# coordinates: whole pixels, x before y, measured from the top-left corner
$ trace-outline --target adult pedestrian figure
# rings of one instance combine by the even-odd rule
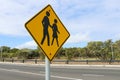
[[[44,42],[46,37],[47,37],[47,45],[50,46],[50,41],[48,29],[49,25],[51,27],[49,20],[49,18],[47,18],[51,15],[50,14],[47,10],[46,13],[46,17],[45,15],[42,21],[43,29],[43,37],[41,42],[42,46]]]
[[[59,33],[60,35],[60,33],[57,27],[57,21],[58,20],[54,19],[54,24],[52,26],[53,33],[52,37],[53,37],[51,45],[53,45],[54,39],[56,39],[57,45],[59,48],[58,37],[57,33]]]

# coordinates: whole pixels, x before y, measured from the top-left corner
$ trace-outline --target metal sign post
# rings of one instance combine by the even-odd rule
[[[46,73],[45,80],[50,80],[50,62],[48,58],[46,56],[45,58],[45,71]]]

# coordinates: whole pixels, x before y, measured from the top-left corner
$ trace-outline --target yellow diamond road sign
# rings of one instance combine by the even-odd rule
[[[52,60],[58,51],[69,37],[70,35],[69,33],[58,17],[55,12],[49,4],[48,6],[47,6],[42,10],[39,12],[25,24],[25,26],[28,31],[31,35],[35,41],[42,50],[46,56],[47,56],[50,61],[52,61]]]

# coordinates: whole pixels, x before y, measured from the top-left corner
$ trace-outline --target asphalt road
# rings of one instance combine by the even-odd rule
[[[118,67],[119,68],[109,67],[87,67],[83,66],[85,67],[76,66],[68,67],[70,66],[65,67],[67,66],[52,66],[51,69],[51,80],[120,80],[120,68]],[[12,64],[0,63],[0,80],[45,80],[45,67],[42,65],[32,65],[16,64]]]

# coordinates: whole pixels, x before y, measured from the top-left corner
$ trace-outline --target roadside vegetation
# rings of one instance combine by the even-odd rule
[[[88,43],[86,47],[80,48],[81,47],[65,48],[61,48],[58,52],[55,58],[58,59],[76,60],[79,59],[79,60],[88,59],[106,60],[111,60],[109,59],[114,58],[116,60],[120,60],[120,40],[113,42],[111,41],[113,40],[108,40],[104,42],[100,41],[92,41]],[[38,47],[35,49],[26,49],[28,48],[21,49],[13,48],[11,49],[10,47],[6,46],[1,46],[0,49],[0,57],[3,58],[21,59],[40,59],[42,60],[46,57],[43,54],[43,53],[39,47]]]

